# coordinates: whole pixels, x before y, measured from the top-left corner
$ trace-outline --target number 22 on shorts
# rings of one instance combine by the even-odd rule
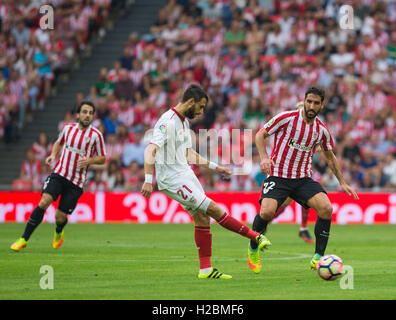
[[[183,198],[185,201],[188,197],[188,195],[184,194],[183,190],[181,189],[180,188],[177,192],[177,194]],[[182,188],[186,189],[191,195],[192,193],[192,192],[190,188],[189,188],[185,185],[182,186]]]
[[[267,193],[274,188],[275,184],[275,182],[268,182],[264,183],[263,193],[265,194]]]

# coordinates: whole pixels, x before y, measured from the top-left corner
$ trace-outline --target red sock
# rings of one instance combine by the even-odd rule
[[[303,206],[302,211],[301,224],[301,228],[307,228],[308,219],[309,215],[309,208],[307,209],[306,210]]]
[[[256,241],[256,237],[260,235],[260,233],[258,233],[252,230],[248,227],[232,217],[227,213],[223,213],[225,214],[218,220],[217,221],[221,226],[229,230],[237,233],[254,241]]]
[[[212,243],[212,235],[210,232],[210,227],[207,227],[195,226],[195,241],[198,251],[199,258],[200,264],[200,269],[209,268],[211,267]]]
[[[285,210],[286,206],[281,205],[275,213],[271,220],[272,220],[276,218]]]

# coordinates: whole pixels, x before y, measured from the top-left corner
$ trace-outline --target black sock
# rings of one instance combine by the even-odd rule
[[[66,218],[64,222],[60,224],[56,224],[56,233],[61,233],[63,229],[66,225],[68,223],[68,219]]]
[[[324,219],[318,216],[316,222],[314,231],[315,233],[316,240],[316,244],[315,253],[317,253],[321,255],[325,255],[324,254],[330,234],[331,219]]]
[[[32,212],[28,221],[26,225],[25,230],[22,236],[27,242],[30,237],[31,235],[38,225],[42,222],[45,210],[44,210],[38,206],[32,211]]]
[[[254,219],[252,230],[260,233],[263,234],[266,232],[267,226],[269,221],[262,219],[259,213],[257,213]],[[251,240],[250,243],[250,247],[253,249],[257,249],[258,245],[256,242]]]

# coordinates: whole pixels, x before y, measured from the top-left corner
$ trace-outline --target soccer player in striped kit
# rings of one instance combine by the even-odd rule
[[[314,243],[314,241],[309,232],[308,228],[309,208],[307,208],[301,207],[301,220],[300,229],[298,235],[298,236],[306,242],[310,243]],[[273,220],[283,213],[287,206],[290,205],[293,200],[289,196],[285,201],[277,210],[274,215],[272,219]],[[296,108],[299,109],[303,108],[305,102],[301,101],[296,104]],[[253,264],[252,267],[252,271],[256,273],[260,273],[261,269],[257,269]],[[321,151],[320,146],[317,146],[316,151]],[[253,230],[259,232],[262,230]],[[248,256],[249,258],[249,253]]]
[[[314,86],[307,89],[305,93],[304,108],[280,113],[271,119],[256,135],[255,140],[261,161],[260,166],[262,171],[268,177],[264,182],[261,192],[260,204],[261,204],[260,214],[255,217],[253,230],[260,230],[264,234],[269,223],[278,209],[285,200],[290,197],[304,207],[314,209],[318,215],[315,227],[315,253],[310,262],[310,268],[315,269],[320,257],[324,255],[330,233],[330,229],[332,214],[332,206],[326,192],[320,184],[311,178],[312,174],[311,166],[313,157],[316,147],[320,145],[330,168],[338,180],[342,189],[348,194],[358,199],[356,192],[345,182],[333,151],[333,139],[327,127],[316,117],[324,107],[325,91],[319,87]],[[261,262],[255,242],[251,242],[249,247],[248,258],[249,268],[258,273],[261,269]],[[274,146],[270,158],[266,151],[266,140],[270,135],[274,135]]]
[[[53,172],[47,178],[43,186],[41,199],[37,207],[33,210],[27,223],[22,237],[11,245],[11,250],[18,251],[27,246],[29,238],[33,232],[42,221],[46,209],[60,196],[59,204],[55,214],[56,224],[56,228],[53,240],[53,248],[56,249],[62,245],[64,238],[64,228],[68,221],[67,216],[72,213],[76,206],[79,199],[83,192],[83,187],[86,180],[89,165],[96,164],[104,164],[106,160],[106,154],[104,140],[100,131],[91,125],[94,117],[95,107],[93,103],[89,101],[83,101],[78,106],[76,112],[78,122],[65,125],[53,146],[51,154],[46,158],[46,162],[49,166],[55,161],[59,153],[62,151],[61,155],[54,168]]]

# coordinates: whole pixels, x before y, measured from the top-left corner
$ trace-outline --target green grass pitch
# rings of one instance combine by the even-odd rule
[[[247,267],[247,240],[216,225],[212,225],[213,243],[213,265],[221,271],[233,275],[233,280],[197,280],[198,260],[194,240],[194,225],[124,224],[69,224],[65,229],[65,241],[60,249],[54,250],[51,243],[55,225],[41,224],[31,238],[27,247],[16,253],[9,249],[10,244],[22,234],[24,224],[0,224],[0,299],[70,299],[203,300],[320,299],[396,299],[396,225],[364,225],[332,226],[330,239],[326,253],[339,255],[353,270],[353,289],[341,289],[339,280],[325,281],[309,268],[309,262],[314,250],[314,244],[305,243],[297,237],[298,225],[270,225],[267,234],[274,245],[262,255],[263,271],[258,275],[252,273]],[[44,265],[52,266],[54,273],[54,289],[46,290],[40,288],[40,268]],[[310,229],[313,234],[313,224]]]

